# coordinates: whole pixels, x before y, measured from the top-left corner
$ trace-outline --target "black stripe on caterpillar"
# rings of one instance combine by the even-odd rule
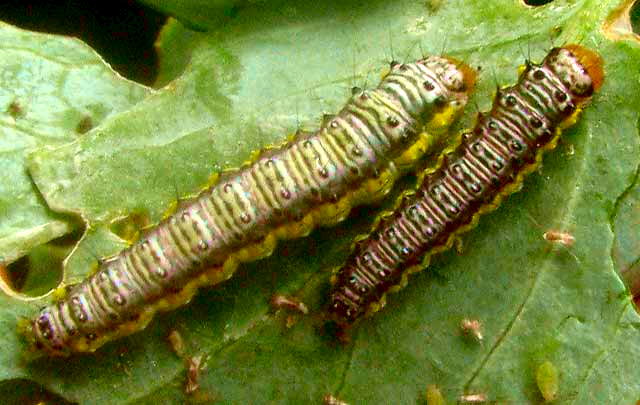
[[[197,197],[182,206],[125,250],[101,263],[94,275],[63,290],[62,298],[42,309],[33,320],[23,322],[20,328],[35,352],[63,356],[76,352],[91,352],[109,341],[143,329],[156,312],[172,309],[188,302],[200,286],[219,283],[229,278],[239,263],[251,261],[270,255],[278,240],[306,236],[315,226],[334,224],[344,219],[353,206],[373,201],[385,195],[401,172],[413,167],[426,151],[444,137],[447,129],[466,103],[475,81],[475,74],[470,68],[450,58],[432,56],[407,64],[394,63],[377,88],[370,90],[355,89],[353,96],[337,115],[326,117],[320,129],[313,133],[300,132],[281,146],[261,151],[242,168],[225,172]]]
[[[408,275],[427,266],[431,256],[451,247],[457,235],[474,227],[482,214],[496,209],[504,198],[519,189],[524,178],[540,164],[543,152],[554,148],[563,129],[574,124],[580,112],[604,81],[603,62],[599,55],[578,45],[570,45],[552,49],[540,65],[526,64],[515,86],[499,89],[490,112],[479,115],[473,130],[461,134],[456,145],[444,151],[434,168],[424,172],[415,191],[405,192],[398,200],[394,210],[381,214],[374,223],[371,234],[356,238],[351,256],[333,275],[328,307],[328,318],[337,323],[339,334],[363,316],[372,314],[384,305],[386,293],[395,291],[406,284]]]

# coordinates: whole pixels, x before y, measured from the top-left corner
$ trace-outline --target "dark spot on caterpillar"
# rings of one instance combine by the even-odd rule
[[[434,100],[434,105],[439,108],[441,108],[446,104],[446,100],[445,98],[441,96],[437,96]]]
[[[512,140],[510,143],[511,149],[515,151],[519,151],[523,149],[523,148],[522,144],[518,141],[516,140]]]
[[[554,93],[554,94],[557,101],[563,103],[561,102],[565,102],[568,98],[567,94],[564,92],[559,90]]]
[[[536,69],[533,74],[533,78],[540,81],[546,78],[546,76],[544,72],[540,69]]]
[[[433,91],[435,89],[435,85],[429,80],[428,80],[423,83],[424,87],[427,91]]]
[[[562,113],[566,116],[568,116],[572,114],[575,110],[575,106],[570,103],[567,103],[562,109]]]
[[[325,167],[321,167],[318,169],[318,173],[321,177],[326,178],[330,177],[329,176],[329,173],[327,169]]]
[[[542,122],[539,118],[535,117],[532,117],[530,120],[531,125],[535,128],[539,128],[542,127],[543,123]]]

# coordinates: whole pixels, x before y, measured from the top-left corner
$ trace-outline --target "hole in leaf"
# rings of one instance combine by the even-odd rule
[[[640,3],[639,1],[635,1],[631,8],[629,13],[629,17],[632,29],[632,31],[636,34],[640,35]]]
[[[58,285],[62,277],[63,262],[73,248],[82,236],[83,230],[79,229],[69,234],[34,248],[26,255],[14,262],[6,266],[2,275],[7,284],[15,291],[23,293],[31,296],[37,296],[45,293]]]
[[[542,6],[552,2],[554,0],[523,0],[524,4],[530,6],[534,7],[538,6]]]

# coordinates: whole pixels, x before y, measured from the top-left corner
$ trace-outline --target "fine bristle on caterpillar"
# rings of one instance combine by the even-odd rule
[[[350,258],[333,274],[328,306],[328,318],[337,324],[340,333],[366,315],[372,314],[384,305],[386,294],[395,291],[406,284],[408,275],[427,266],[430,257],[451,247],[457,236],[476,225],[480,216],[497,208],[505,197],[518,190],[525,176],[539,166],[544,151],[554,149],[563,129],[575,123],[582,108],[587,105],[604,80],[603,62],[599,55],[576,44],[552,49],[540,65],[526,63],[516,85],[498,90],[491,111],[479,114],[474,129],[461,134],[456,145],[444,151],[434,168],[424,172],[415,191],[405,192],[398,200],[394,210],[381,214],[374,223],[371,234],[356,238]]]
[[[34,352],[63,357],[76,352],[91,352],[111,340],[128,335],[145,327],[157,311],[165,311],[187,303],[200,286],[215,284],[228,279],[240,263],[257,260],[271,254],[278,240],[305,236],[316,226],[334,224],[344,219],[352,207],[379,199],[387,193],[401,173],[415,166],[420,158],[443,139],[448,128],[467,102],[475,81],[475,73],[468,67],[450,58],[434,56],[406,64],[394,63],[377,88],[370,90],[354,89],[354,94],[338,114],[326,117],[320,129],[314,133],[299,132],[283,145],[262,151],[240,169],[225,172],[210,186],[147,232],[128,248],[101,263],[94,274],[80,283],[67,287],[56,301],[44,308],[31,320],[22,322],[20,328]]]

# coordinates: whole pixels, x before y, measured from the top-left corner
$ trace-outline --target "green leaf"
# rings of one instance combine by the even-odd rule
[[[150,90],[120,77],[105,64],[95,52],[77,40],[28,32],[0,23],[0,136],[0,166],[5,180],[0,183],[0,262],[12,262],[33,248],[70,231],[74,225],[69,218],[50,210],[31,181],[24,165],[25,156],[36,148],[45,146],[52,149],[81,137],[93,125],[97,125],[112,114],[127,109],[144,97]]]
[[[636,171],[635,175],[631,182],[629,187],[618,200],[612,215],[615,234],[615,239],[612,251],[612,256],[614,263],[620,274],[628,285],[633,296],[640,296],[640,236],[637,227],[640,222],[640,171]]]
[[[251,151],[284,138],[298,126],[316,128],[322,113],[338,111],[354,85],[374,85],[389,59],[407,60],[442,50],[482,69],[475,100],[483,111],[489,107],[496,83],[512,84],[525,57],[540,61],[552,41],[559,44],[578,42],[603,54],[607,77],[604,86],[576,126],[566,132],[562,143],[516,193],[463,238],[463,253],[443,253],[428,269],[412,277],[407,288],[388,297],[388,306],[354,330],[351,344],[341,345],[323,334],[319,315],[327,293],[329,273],[348,255],[350,239],[369,228],[375,209],[361,208],[345,225],[316,231],[308,238],[283,244],[271,258],[241,267],[228,283],[201,291],[189,305],[159,317],[143,332],[108,345],[93,355],[20,363],[21,344],[15,333],[15,319],[34,312],[47,298],[28,303],[4,296],[0,317],[4,350],[0,357],[3,378],[30,378],[68,399],[85,403],[184,403],[185,362],[173,353],[166,338],[173,329],[182,334],[188,356],[205,356],[196,399],[235,403],[319,403],[327,392],[352,403],[414,403],[422,401],[428,384],[434,384],[450,403],[463,395],[484,394],[488,400],[519,403],[543,401],[535,379],[540,365],[550,361],[558,371],[557,401],[581,403],[631,403],[640,390],[640,371],[633,360],[640,347],[640,319],[617,272],[613,236],[621,206],[637,182],[640,141],[638,134],[640,49],[636,39],[605,23],[617,4],[599,1],[556,1],[544,7],[527,8],[511,0],[487,2],[478,8],[463,2],[370,1],[346,7],[324,2],[288,2],[243,9],[217,33],[194,34],[174,24],[170,37],[160,39],[165,57],[181,54],[166,65],[166,79],[183,72],[156,93],[108,120],[71,144],[38,150],[29,156],[28,170],[49,208],[79,214],[89,223],[88,231],[65,265],[65,281],[75,281],[89,273],[93,254],[108,255],[122,248],[121,241],[110,232],[110,222],[129,213],[146,212],[154,222],[177,195],[196,191],[212,171],[239,165]],[[310,308],[309,316],[272,310],[268,302],[275,293],[295,295]],[[570,232],[577,240],[572,247],[552,246],[541,235],[551,229]],[[459,328],[463,318],[481,321],[483,340],[468,339]],[[462,125],[473,125],[474,108],[469,108]],[[184,55],[192,55],[187,66],[175,68]],[[630,224],[629,235],[639,230]],[[289,314],[295,323],[287,328]]]

